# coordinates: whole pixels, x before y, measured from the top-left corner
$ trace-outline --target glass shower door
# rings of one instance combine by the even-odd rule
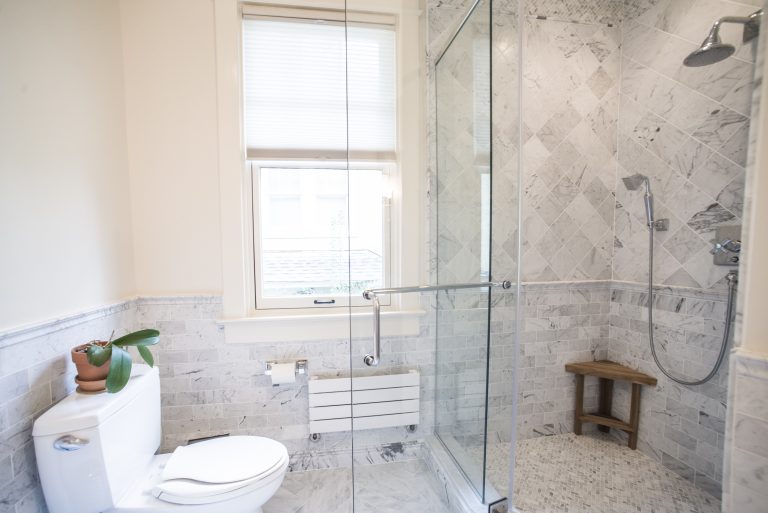
[[[433,74],[422,63],[426,9],[421,0],[401,0],[384,3],[367,0],[346,0],[349,209],[349,300],[353,498],[355,512],[391,511],[401,513],[441,512],[450,509],[445,484],[437,480],[436,459],[424,455],[438,445],[474,490],[481,503],[499,498],[487,491],[485,466],[488,417],[491,271],[491,1],[478,0],[454,26],[455,34],[437,59],[432,58]],[[381,169],[382,199],[368,198],[368,212],[379,212],[384,236],[381,245],[357,247],[372,231],[356,235],[353,197],[359,192],[352,184],[361,167]],[[418,200],[427,194],[431,225],[426,232],[433,268],[424,277],[410,260],[418,258],[424,240],[408,240],[423,215]],[[420,191],[419,169],[430,156],[433,173],[429,191]],[[363,274],[375,254],[383,264],[375,284]],[[373,290],[362,310],[355,304],[362,288]],[[425,134],[429,119],[435,120],[432,141]],[[424,103],[427,88],[433,88],[430,105]],[[371,94],[380,94],[377,104],[366,101]],[[375,303],[378,309],[373,323],[369,314]],[[408,209],[409,198],[416,198],[416,209]],[[381,81],[393,69],[393,78]]]
[[[436,264],[434,280],[439,284],[486,282],[491,279],[491,65],[491,22],[490,1],[478,1],[435,65],[436,111],[436,234]],[[436,398],[435,433],[481,499],[485,501],[485,483],[489,360],[490,288],[442,290],[435,296],[436,332]]]

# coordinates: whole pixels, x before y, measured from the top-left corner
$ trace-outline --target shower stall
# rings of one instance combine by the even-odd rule
[[[337,6],[338,57],[343,59],[346,150],[333,164],[341,172],[346,208],[338,210],[335,247],[343,301],[329,306],[347,314],[348,322],[325,347],[323,367],[308,384],[310,441],[301,446],[306,472],[288,474],[284,501],[291,505],[305,488],[319,491],[302,505],[358,511],[544,512],[559,508],[611,512],[636,511],[650,504],[673,511],[676,503],[699,513],[718,511],[721,491],[728,352],[743,205],[756,44],[762,17],[752,1],[677,2],[673,1],[399,0],[393,16],[381,16],[371,0],[348,0]],[[626,447],[626,432],[615,430],[574,432],[576,385],[565,364],[606,359],[657,378],[658,386],[643,389],[636,452]],[[381,174],[386,193],[354,205],[360,171],[375,169],[369,160],[382,154],[396,171]],[[360,151],[370,131],[365,122],[393,107],[391,144],[387,150]],[[394,42],[394,54],[371,53],[374,63],[359,60],[367,45],[358,31],[383,29]],[[387,93],[387,104],[367,105],[363,93],[384,85],[365,81],[392,65],[396,92]],[[374,210],[388,240],[375,248],[362,246],[365,236],[354,223]],[[608,384],[587,376],[579,409],[603,411],[598,392]],[[616,425],[629,416],[630,388],[618,382],[611,387]],[[408,273],[407,238],[416,239],[424,266]],[[421,196],[417,210],[400,208],[414,190]],[[422,183],[415,170],[427,169]]]

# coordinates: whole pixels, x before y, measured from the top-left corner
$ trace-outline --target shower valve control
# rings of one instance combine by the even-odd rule
[[[714,244],[710,252],[713,256],[713,263],[716,265],[723,265],[730,266],[739,265],[740,260],[741,242],[741,225],[732,225],[730,226],[717,226],[715,233]]]

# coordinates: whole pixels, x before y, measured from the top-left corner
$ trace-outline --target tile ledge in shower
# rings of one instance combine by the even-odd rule
[[[667,295],[696,298],[711,299],[715,298],[727,300],[727,292],[722,290],[707,289],[659,284],[654,284],[654,293],[659,293]],[[611,284],[611,288],[616,289],[636,291],[645,293],[648,289],[648,283],[612,280]]]
[[[585,280],[581,281],[525,281],[521,283],[521,288],[524,290],[528,289],[543,290],[559,290],[563,288],[573,288],[584,289],[588,288],[603,289],[611,287],[614,282],[611,280]]]
[[[312,314],[260,315],[245,318],[220,320],[216,323],[224,329],[225,342],[234,344],[249,343],[270,343],[284,341],[320,341],[349,335],[351,317],[353,338],[364,336],[368,337],[372,332],[372,312],[367,309],[358,313]],[[418,335],[420,331],[420,319],[426,315],[426,310],[416,310],[386,311],[381,313],[381,331],[387,336],[399,336]]]
[[[647,292],[647,283],[615,280],[586,280],[584,281],[530,281],[521,283],[521,291],[553,291],[565,289],[577,289],[581,290],[590,289],[616,289]],[[678,296],[709,299],[718,298],[727,299],[727,291],[712,289],[706,289],[660,284],[654,284],[654,292]]]

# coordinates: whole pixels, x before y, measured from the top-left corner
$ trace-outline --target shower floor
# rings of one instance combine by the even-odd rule
[[[587,512],[596,513],[719,513],[721,509],[719,500],[696,488],[688,481],[639,451],[634,451],[607,434],[595,433],[581,436],[567,434],[524,440],[517,443],[516,460],[515,507],[522,513]],[[498,491],[506,494],[509,444],[492,444],[489,448],[489,480]],[[481,458],[481,451],[478,447],[475,456]]]

